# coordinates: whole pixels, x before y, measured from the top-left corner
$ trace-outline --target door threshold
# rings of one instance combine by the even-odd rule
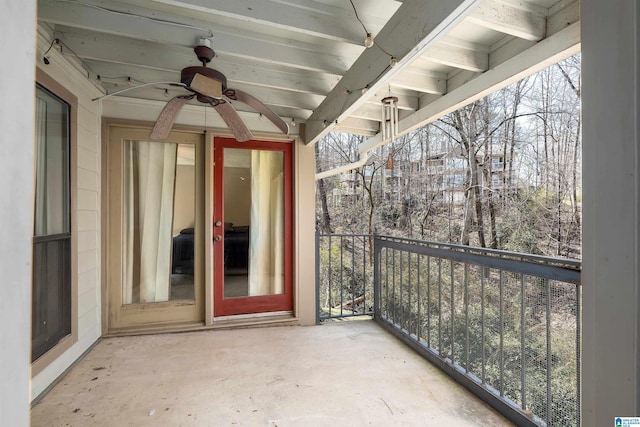
[[[290,311],[281,311],[277,312],[269,312],[257,313],[243,314],[214,317],[213,322],[228,320],[240,320],[247,319],[268,318],[283,317],[292,318],[294,314]]]
[[[299,324],[299,318],[294,316],[292,312],[270,312],[266,313],[235,315],[218,317],[213,319],[213,324],[207,327],[215,329],[223,328],[246,327],[252,327],[278,325],[295,325]]]
[[[102,335],[104,337],[112,337],[136,335],[144,335],[165,333],[182,332],[201,330],[206,327],[203,322],[180,322],[178,323],[154,324],[127,327],[114,329],[107,332]]]
[[[274,313],[264,313],[245,315],[237,315],[220,317],[215,319],[211,325],[206,325],[201,322],[195,322],[151,325],[122,328],[103,334],[103,337],[112,337],[138,335],[187,332],[217,329],[227,329],[286,325],[287,326],[299,325],[299,318],[295,316],[290,312],[276,312]]]

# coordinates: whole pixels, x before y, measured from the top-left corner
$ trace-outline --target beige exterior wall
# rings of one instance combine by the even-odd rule
[[[294,265],[294,308],[301,325],[311,325],[316,323],[315,268],[315,155],[314,146],[297,143],[295,147],[294,215],[295,224],[294,229],[295,236],[294,249],[295,260]]]
[[[31,386],[31,399],[37,397],[101,336],[100,273],[100,246],[99,242],[100,228],[99,203],[100,197],[100,119],[101,109],[99,103],[90,100],[100,93],[88,82],[83,74],[56,51],[50,51],[51,61],[50,65],[45,65],[41,59],[50,42],[50,36],[40,28],[38,38],[37,67],[76,96],[78,101],[77,124],[76,181],[77,185],[75,189],[77,209],[73,214],[77,222],[77,292],[78,309],[77,314],[78,340],[58,358],[33,376]]]

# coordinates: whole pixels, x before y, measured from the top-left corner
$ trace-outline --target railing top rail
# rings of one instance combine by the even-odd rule
[[[425,246],[454,250],[464,252],[468,252],[517,260],[537,262],[547,264],[552,264],[560,267],[581,271],[581,261],[575,259],[554,257],[530,254],[494,249],[431,241],[385,235],[361,233],[357,234],[349,233],[317,233],[319,237],[349,237],[353,236],[358,237],[370,237],[375,236],[383,241],[398,241]]]
[[[376,244],[380,249],[385,247],[447,258],[462,262],[469,262],[493,268],[498,268],[543,277],[549,279],[570,282],[580,286],[581,261],[577,260],[529,254],[493,249],[476,247],[391,236],[374,234],[316,234],[320,238],[324,237],[349,238],[353,237],[360,238],[375,237]]]
[[[361,233],[363,234],[345,233],[317,233],[315,234],[319,237],[371,237],[375,235],[376,234]]]
[[[581,261],[573,259],[553,257],[521,253],[495,249],[475,247],[456,244],[445,243],[382,235],[375,236],[384,244],[384,242],[400,242],[420,246],[474,254],[517,261],[521,261],[535,263],[549,266],[549,265],[570,270],[581,271]]]

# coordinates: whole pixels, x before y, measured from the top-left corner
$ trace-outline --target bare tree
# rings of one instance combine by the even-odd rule
[[[580,178],[580,56],[575,56],[445,116],[433,123],[399,138],[392,143],[376,149],[367,165],[340,177],[333,177],[318,182],[317,192],[319,229],[326,230],[393,233],[465,244],[539,253],[578,257],[580,252]],[[366,137],[331,133],[318,144],[319,170],[326,170],[358,159],[358,146]],[[393,160],[393,172],[384,168],[389,155]],[[356,178],[356,190],[344,191],[347,180],[351,186]],[[455,160],[455,166],[445,166]]]
[[[318,190],[318,194],[320,199],[321,209],[321,213],[320,220],[318,226],[319,230],[323,233],[327,233],[328,234],[333,233],[333,229],[331,225],[331,218],[327,202],[327,192],[324,179],[318,179],[317,182]],[[316,172],[321,172],[320,147],[321,143],[319,142],[315,144],[316,168]]]

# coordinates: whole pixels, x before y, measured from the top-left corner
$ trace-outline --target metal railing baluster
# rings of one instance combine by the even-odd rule
[[[481,383],[484,384],[486,383],[486,367],[485,342],[485,282],[485,272],[484,267],[481,272]],[[490,270],[487,268],[487,275],[490,274]]]
[[[340,315],[343,316],[344,298],[344,250],[343,252],[344,244],[344,236],[341,236],[340,239]]]
[[[499,342],[499,375],[500,379],[499,381],[500,387],[499,389],[501,397],[504,397],[504,328],[503,305],[503,270],[500,270],[499,275]]]
[[[416,297],[417,301],[417,308],[416,331],[416,337],[419,342],[421,338],[422,326],[422,322],[421,311],[422,301],[420,291],[421,287],[420,285],[421,269],[421,265],[420,263],[422,256],[416,253],[416,264],[417,278],[416,276],[417,283],[416,287],[417,295]]]
[[[552,403],[551,362],[551,328],[547,326],[546,331],[546,384],[547,388],[545,421],[549,422],[552,417]],[[551,325],[551,288],[549,280],[544,279],[545,291],[546,321],[547,325]]]
[[[520,357],[521,363],[521,407],[525,410],[527,409],[526,402],[526,391],[525,387],[526,377],[526,365],[525,342],[525,286],[524,275],[520,273],[520,296],[521,294],[520,303],[520,347],[521,353]]]
[[[332,261],[332,238],[333,237],[329,236],[328,243],[329,247],[328,254],[328,275],[327,273],[328,279],[328,303],[329,317],[332,317],[333,314],[332,309],[333,305],[332,298],[332,285],[333,285],[332,281],[333,276]]]
[[[428,347],[431,347],[431,272],[430,267],[431,261],[431,257],[427,255],[427,343]]]
[[[394,275],[396,279],[397,290],[396,291],[396,315],[395,320],[401,328],[404,328],[403,324],[404,320],[404,311],[403,296],[404,292],[403,285],[402,258],[403,251],[394,251],[398,256],[397,263],[396,267],[397,269]]]
[[[320,299],[321,295],[320,278],[320,270],[321,266],[320,259],[320,250],[321,238],[319,233],[316,233],[315,238],[315,257],[316,261],[315,266],[316,293],[316,324],[320,324],[321,320],[321,308]]]
[[[438,352],[442,355],[442,273],[441,269],[442,263],[442,259],[439,258],[438,261]]]
[[[581,297],[581,287],[576,285],[575,292],[575,296],[576,300],[575,304],[576,314],[576,392],[577,390],[575,415],[577,423],[577,426],[580,426],[582,421],[581,414],[581,337],[581,331],[582,313],[581,306],[582,302]],[[548,391],[550,394],[551,390]]]
[[[450,338],[451,342],[450,357],[452,363],[455,363],[455,301],[454,290],[455,284],[454,280],[455,268],[454,260],[450,260],[450,319],[451,317]]]
[[[465,343],[464,347],[465,367],[465,372],[469,372],[469,351],[470,346],[469,327],[469,283],[468,272],[469,266],[466,262],[464,265],[464,305],[465,327]]]
[[[367,311],[367,298],[366,300],[367,292],[367,273],[366,264],[367,266],[366,259],[366,239],[363,239],[362,263],[363,290],[362,301],[363,313]]]
[[[352,248],[351,271],[351,287],[352,303],[351,307],[352,313],[356,313],[355,287],[355,236],[351,236],[352,238]]]

